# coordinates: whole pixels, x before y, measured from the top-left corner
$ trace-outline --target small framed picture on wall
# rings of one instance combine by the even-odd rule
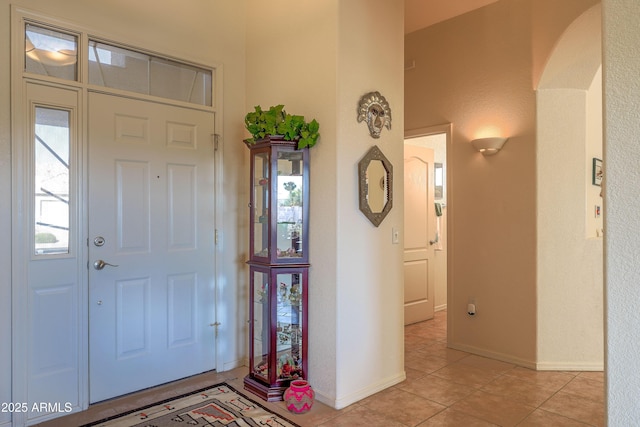
[[[597,158],[593,158],[592,177],[592,184],[598,186],[602,186],[603,173],[604,175],[602,160]]]

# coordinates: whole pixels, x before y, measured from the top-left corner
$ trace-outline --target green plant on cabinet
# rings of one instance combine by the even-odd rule
[[[319,124],[314,118],[308,123],[302,115],[291,115],[284,110],[284,105],[278,105],[272,106],[266,111],[262,110],[261,106],[255,106],[253,111],[246,114],[245,119],[245,127],[251,133],[252,138],[247,139],[247,142],[254,143],[258,140],[271,135],[282,135],[286,141],[298,141],[297,149],[301,149],[314,146],[317,142],[319,137]]]

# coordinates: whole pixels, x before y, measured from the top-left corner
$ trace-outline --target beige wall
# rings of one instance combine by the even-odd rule
[[[317,118],[320,123],[321,140],[311,151],[310,229],[309,352],[309,378],[317,393],[318,399],[334,407],[343,407],[404,378],[403,363],[401,245],[391,245],[391,226],[402,227],[402,190],[395,180],[393,209],[378,229],[358,211],[357,163],[371,145],[377,144],[393,164],[395,176],[402,176],[403,94],[402,63],[403,25],[403,1],[369,0],[308,2],[305,7],[295,7],[295,19],[291,19],[291,10],[299,3],[295,0],[249,1],[247,33],[247,106],[284,104],[289,112]],[[390,103],[393,117],[392,130],[384,129],[380,140],[372,140],[364,123],[357,123],[356,107],[360,97],[371,90],[379,90]]]
[[[573,19],[594,2],[562,2],[514,0],[499,2],[406,36],[405,45],[406,62],[415,60],[416,68],[406,71],[405,80],[406,129],[412,129],[449,122],[454,125],[448,165],[452,183],[448,199],[449,219],[449,296],[448,300],[449,342],[451,346],[533,367],[537,359],[536,251],[536,100],[533,88],[541,65],[546,63],[554,42],[545,38],[550,34],[560,35]],[[485,158],[470,146],[469,140],[482,136],[504,136],[510,139],[498,155]],[[474,298],[478,314],[471,318],[465,313],[468,300]],[[546,36],[536,41],[534,36],[541,33]]]
[[[532,28],[532,62],[533,66],[532,71],[533,87],[537,87],[542,74],[551,53],[569,24],[576,18],[576,11],[583,11],[596,4],[601,2],[598,0],[563,0],[559,2],[556,0],[537,0],[531,2]]]
[[[586,132],[587,136],[586,145],[586,154],[585,158],[586,166],[584,169],[585,175],[585,182],[589,183],[586,193],[587,205],[586,209],[585,236],[592,239],[602,237],[604,232],[603,209],[603,188],[592,184],[593,162],[593,157],[602,159],[603,155],[602,117],[603,111],[602,74],[601,65],[596,72],[593,82],[587,93],[586,101],[587,109],[587,115]],[[595,207],[596,205],[601,207],[601,213],[599,219],[595,214]],[[600,22],[602,18],[600,13],[598,17]],[[601,46],[601,39],[598,44]],[[600,59],[603,52],[600,52]]]
[[[310,151],[310,258],[311,262],[309,296],[309,379],[319,395],[335,396],[337,355],[336,330],[337,325],[336,296],[337,235],[331,230],[336,230],[338,219],[335,214],[337,207],[336,193],[337,189],[336,96],[337,7],[337,1],[316,2],[312,5],[299,9],[295,20],[290,20],[291,1],[281,0],[269,3],[256,0],[249,2],[247,26],[247,90],[246,105],[248,110],[257,104],[265,108],[283,103],[288,113],[304,115],[307,119],[316,118],[320,124],[321,139]]]
[[[403,54],[404,32],[404,12],[402,0],[370,0],[340,1],[338,67],[338,131],[337,135],[338,193],[338,272],[336,284],[338,288],[338,388],[336,407],[343,407],[404,379],[403,286],[403,243],[392,244],[392,227],[402,230],[404,216],[402,179],[403,173],[404,105]],[[393,193],[393,208],[379,227],[374,227],[358,209],[358,192],[356,178],[357,163],[373,145],[377,145],[393,165],[394,180]],[[393,120],[391,129],[384,129],[379,140],[372,139],[364,123],[357,123],[356,105],[361,96],[372,90],[378,90],[385,96],[390,105]],[[367,355],[366,360],[358,356]]]
[[[590,238],[585,235],[585,218],[593,213],[593,206],[587,200],[587,191],[591,185],[591,177],[586,178],[586,170],[592,168],[587,163],[586,144],[587,92],[567,89],[554,89],[539,92],[538,193],[538,352],[537,365],[538,369],[583,370],[601,370],[603,366],[603,271],[602,238]]]

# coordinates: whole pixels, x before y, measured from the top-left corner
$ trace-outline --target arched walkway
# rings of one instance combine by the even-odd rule
[[[602,88],[601,65],[601,8],[599,4],[582,14],[563,34],[547,63],[537,89],[537,256],[538,334],[537,339],[538,369],[581,370],[602,370],[604,365],[603,356],[603,233],[601,188],[592,184],[592,170],[593,158],[602,159]],[[595,215],[599,206],[600,216]]]

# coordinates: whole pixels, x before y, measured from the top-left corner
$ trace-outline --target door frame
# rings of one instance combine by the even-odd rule
[[[116,45],[129,46],[127,41],[118,39],[108,34],[100,34],[86,27],[18,6],[11,4],[11,119],[11,177],[12,181],[11,208],[11,329],[12,333],[11,346],[12,363],[11,398],[13,402],[29,402],[28,372],[29,366],[28,339],[30,331],[29,318],[29,293],[24,284],[29,282],[27,267],[31,257],[28,253],[31,215],[29,209],[28,190],[30,162],[27,146],[29,120],[27,112],[26,86],[27,82],[35,84],[77,91],[79,103],[78,107],[77,134],[80,141],[77,148],[77,168],[78,184],[73,195],[78,199],[77,237],[78,245],[78,273],[81,278],[77,295],[77,313],[79,324],[77,337],[78,369],[78,387],[77,406],[73,407],[73,412],[86,410],[89,406],[88,325],[88,247],[84,243],[88,238],[87,174],[88,156],[87,101],[89,91],[100,91],[128,97],[214,112],[215,117],[214,156],[214,208],[213,219],[216,232],[216,243],[213,251],[216,323],[220,323],[225,313],[221,306],[224,300],[220,284],[224,283],[225,271],[222,262],[222,239],[219,230],[223,230],[223,143],[223,65],[218,63],[204,64],[167,54],[145,49],[136,49],[153,55],[172,59],[211,70],[213,91],[212,106],[198,106],[140,94],[130,93],[88,85],[85,51],[90,37],[110,41]],[[22,66],[25,46],[24,27],[25,21],[52,27],[78,36],[78,80],[72,81],[25,73]],[[26,413],[12,413],[12,424],[18,426],[49,420],[64,414],[42,412],[35,418],[28,418]],[[219,345],[232,331],[222,327],[222,333],[218,333],[219,326],[216,330],[216,370],[224,371],[223,345]]]
[[[447,311],[449,308],[449,302],[452,301],[454,277],[453,261],[452,254],[454,229],[454,225],[451,220],[454,211],[453,194],[454,188],[451,169],[452,163],[452,123],[441,124],[413,129],[405,130],[404,135],[404,140],[414,138],[439,134],[445,134],[446,138],[446,154],[447,170],[446,177],[447,207],[443,215],[446,215],[447,255]],[[452,332],[451,316],[447,316],[447,338],[449,342]]]

